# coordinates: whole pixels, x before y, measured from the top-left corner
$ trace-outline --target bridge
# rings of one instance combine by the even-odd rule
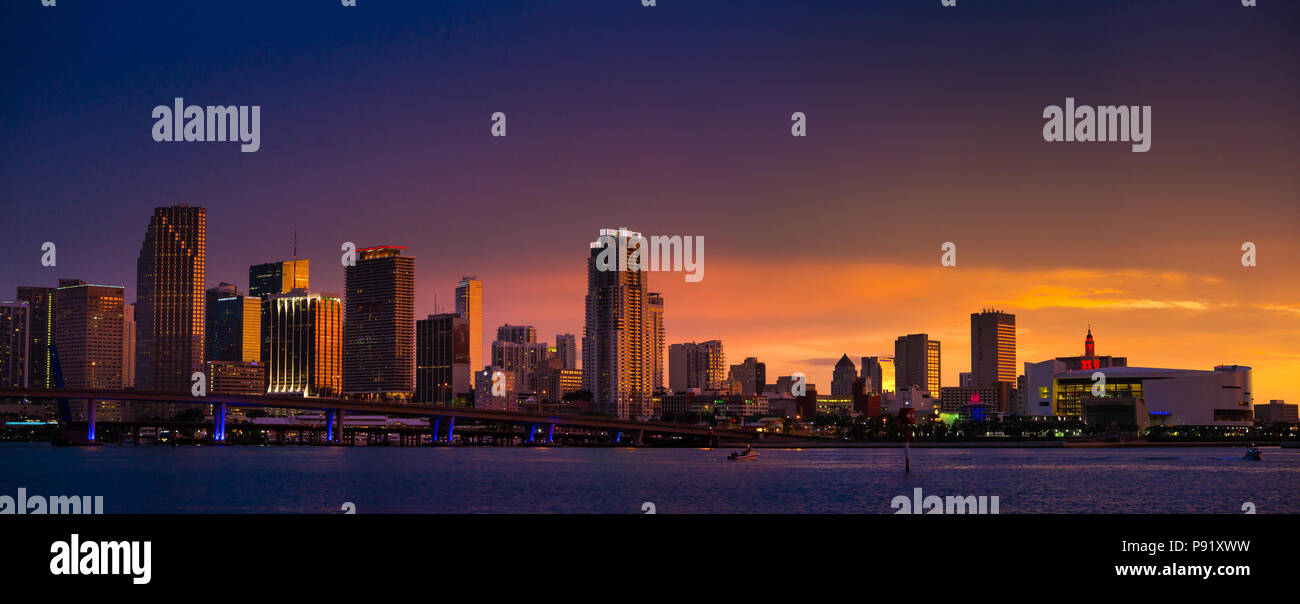
[[[432,438],[435,442],[443,438],[451,442],[457,420],[532,426],[527,440],[531,442],[539,427],[543,429],[545,442],[553,442],[555,427],[567,427],[610,432],[614,444],[622,442],[639,445],[646,433],[705,438],[715,447],[719,439],[753,441],[764,435],[752,429],[716,428],[707,426],[656,421],[625,420],[606,416],[532,413],[459,407],[422,403],[396,404],[334,398],[314,398],[266,395],[239,395],[214,393],[208,396],[193,396],[185,393],[127,390],[71,389],[65,388],[43,389],[34,388],[0,389],[0,399],[55,399],[59,401],[59,422],[66,429],[72,425],[69,401],[74,400],[203,405],[211,405],[213,409],[213,441],[226,441],[227,408],[278,408],[321,411],[325,414],[326,442],[339,443],[345,413],[428,418]],[[97,423],[94,404],[88,404],[86,442],[94,442]]]

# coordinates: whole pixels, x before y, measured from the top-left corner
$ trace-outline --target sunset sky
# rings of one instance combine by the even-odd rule
[[[801,369],[826,386],[838,356],[891,355],[896,336],[923,331],[942,341],[944,385],[969,368],[969,314],[989,306],[1017,314],[1018,363],[1082,354],[1082,337],[1091,323],[1099,354],[1126,355],[1131,365],[1207,369],[1222,362],[1253,366],[1256,401],[1300,401],[1300,86],[1296,68],[1300,3],[1203,1],[969,2],[943,9],[939,1],[837,2],[662,0],[651,9],[634,0],[531,2],[329,2],[61,2],[49,9],[34,0],[0,5],[0,243],[11,261],[0,265],[0,299],[12,298],[17,285],[52,285],[62,276],[135,289],[135,261],[153,207],[183,203],[208,207],[208,283],[230,281],[246,289],[248,265],[290,258],[296,228],[299,256],[313,259],[313,290],[341,292],[340,243],[405,245],[417,260],[417,316],[450,308],[455,281],[470,273],[485,281],[485,332],[504,322],[534,324],[547,342],[559,331],[581,334],[587,246],[602,226],[705,238],[705,280],[686,284],[681,274],[652,274],[652,289],[664,292],[668,343],[722,338],[730,362],[757,355],[773,377]],[[261,105],[261,150],[240,154],[237,143],[157,143],[150,138],[152,108],[179,97],[191,104]],[[1127,143],[1049,143],[1042,140],[1043,109],[1071,97],[1080,105],[1152,105],[1152,149],[1134,154]],[[490,114],[507,113],[508,137],[490,137]],[[58,244],[58,267],[40,267],[41,243]],[[790,136],[791,112],[808,115],[808,137]],[[940,267],[940,245],[955,242],[959,265]],[[1258,267],[1240,265],[1245,240],[1258,246]]]

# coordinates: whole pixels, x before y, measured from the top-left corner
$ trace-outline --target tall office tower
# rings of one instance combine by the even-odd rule
[[[483,284],[473,276],[464,276],[458,284],[455,293],[456,314],[468,321],[469,337],[470,365],[473,370],[471,377],[471,385],[475,384],[483,366],[483,343],[482,338],[483,322]]]
[[[670,345],[669,350],[669,380],[670,390],[681,391],[693,388],[719,390],[724,388],[727,381],[727,366],[722,342],[718,339],[699,343],[692,342]]]
[[[496,340],[523,344],[537,342],[536,329],[530,325],[516,325],[504,324],[498,328]]]
[[[514,383],[519,392],[537,392],[539,388],[539,379],[549,358],[549,346],[545,343],[521,343],[499,340],[491,344],[491,365],[505,371],[513,372],[516,376]]]
[[[381,246],[357,250],[356,264],[345,268],[345,297],[343,390],[346,395],[368,400],[410,401],[414,388],[415,350],[414,297],[415,259],[401,254],[402,246]]]
[[[51,347],[53,343],[54,311],[54,298],[55,288],[46,287],[20,286],[17,290],[17,301],[28,303],[30,325],[29,336],[30,342],[28,352],[28,386],[34,388],[54,388]]]
[[[730,366],[730,374],[732,379],[740,383],[742,395],[755,395],[764,393],[766,385],[766,370],[765,363],[759,362],[756,357],[748,357],[740,364]]]
[[[30,308],[26,302],[16,302],[0,301],[0,388],[28,388],[29,357],[31,343],[30,330]]]
[[[835,364],[832,377],[831,392],[832,396],[851,396],[854,392],[854,382],[858,379],[856,367],[847,356],[845,353],[840,360]]]
[[[938,395],[940,391],[940,341],[931,340],[927,334],[910,334],[896,338],[895,346],[896,384],[898,390],[911,386],[918,386],[933,395]]]
[[[557,355],[561,363],[561,369],[578,369],[576,339],[574,334],[556,334],[556,341]]]
[[[120,389],[122,381],[123,288],[119,286],[100,286],[73,279],[60,279],[56,292],[55,343],[65,386],[69,388]]]
[[[590,244],[587,262],[587,292],[585,300],[585,321],[582,347],[584,388],[593,394],[593,410],[621,418],[651,417],[653,411],[653,383],[651,359],[654,341],[646,320],[648,310],[647,287],[648,272],[637,270],[619,270],[634,253],[640,257],[641,234],[623,229],[601,229],[597,240]],[[619,258],[620,253],[626,253],[628,258]]]
[[[173,391],[190,391],[193,373],[204,371],[205,314],[206,208],[181,206],[155,208],[138,258],[136,297],[136,388],[142,390]]]
[[[473,395],[471,380],[469,321],[454,313],[433,314],[416,322],[416,384],[414,396],[414,402],[449,404],[459,395],[470,401]]]
[[[337,296],[295,290],[288,293],[270,295],[262,307],[264,341],[261,354],[266,374],[266,393],[298,395],[309,397],[337,397],[343,392],[343,331],[342,302]]]
[[[1016,358],[1016,338],[1015,315],[991,309],[985,309],[978,313],[971,313],[971,386],[976,387],[993,387],[998,382],[1005,382],[1014,385],[1017,377]]]
[[[207,325],[206,329],[207,341],[205,358],[209,361],[259,362],[261,358],[262,335],[261,330],[261,298],[240,295],[236,286],[223,282],[218,286],[207,290],[206,305]]]
[[[862,365],[860,369],[860,376],[864,381],[868,389],[867,394],[881,394],[885,392],[895,392],[895,376],[894,359],[889,357],[876,357],[862,357]]]
[[[664,306],[662,294],[654,292],[650,292],[647,299],[648,311],[647,316],[649,333],[652,340],[651,368],[652,387],[655,392],[664,388],[664,355],[665,335],[663,318]]]
[[[310,287],[309,271],[309,259],[296,259],[292,260],[254,265],[249,267],[249,296],[264,297],[274,294],[282,294],[297,290],[307,291]]]
[[[136,333],[135,312],[135,304],[124,304],[123,313],[122,362],[122,389],[129,389],[134,388],[135,380]]]

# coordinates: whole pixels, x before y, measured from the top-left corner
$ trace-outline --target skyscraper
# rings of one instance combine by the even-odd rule
[[[30,321],[28,357],[28,386],[34,388],[54,388],[51,348],[53,343],[54,313],[54,288],[47,287],[19,286],[17,290],[17,301],[28,303]]]
[[[271,394],[286,394],[310,397],[338,397],[343,389],[343,336],[342,303],[338,296],[295,290],[285,294],[269,295],[262,307],[264,341],[261,354],[266,373],[266,393]]]
[[[355,265],[345,267],[345,295],[343,389],[346,395],[369,400],[409,401],[414,391],[415,350],[414,298],[415,258],[401,255],[401,246],[381,246],[357,250]]]
[[[523,344],[537,342],[536,329],[530,325],[516,325],[504,324],[498,328],[496,340]]]
[[[878,394],[895,391],[895,368],[894,359],[889,357],[862,357],[862,365],[860,369],[860,376],[868,386],[869,390],[868,394]]]
[[[831,392],[831,396],[851,396],[854,392],[853,384],[858,378],[857,373],[857,369],[845,353],[840,360],[835,364],[832,377]]]
[[[209,361],[260,362],[263,335],[261,331],[261,298],[240,295],[236,286],[223,282],[218,286],[207,290],[206,305],[207,324],[206,331],[207,342],[205,358]]]
[[[927,334],[908,334],[910,335],[897,337],[895,344],[896,386],[899,391],[908,386],[917,386],[927,391],[933,396],[940,394],[940,341],[931,340]]]
[[[482,338],[483,322],[483,284],[473,276],[464,276],[458,284],[455,293],[456,314],[468,321],[470,365],[472,369],[471,384],[475,384],[483,366],[483,343]]]
[[[416,386],[414,396],[414,402],[451,404],[456,396],[464,394],[467,400],[472,397],[473,390],[471,374],[473,370],[470,364],[469,321],[454,313],[434,314],[416,322]]]
[[[120,389],[122,382],[123,287],[91,285],[83,281],[70,279],[60,279],[56,293],[55,340],[65,388]]]
[[[651,358],[655,342],[646,317],[648,310],[647,284],[648,272],[637,270],[618,270],[627,260],[618,258],[621,248],[630,256],[638,251],[638,242],[644,241],[639,234],[623,229],[601,229],[597,240],[589,244],[585,306],[585,321],[582,347],[584,388],[593,394],[593,410],[622,418],[649,417],[653,412],[652,390],[653,382]]]
[[[1016,338],[1015,315],[991,309],[986,309],[978,313],[971,313],[971,386],[976,387],[993,387],[998,382],[1015,383],[1017,374],[1016,361]]]
[[[249,267],[249,296],[264,297],[274,294],[282,294],[297,290],[306,291],[310,289],[309,268],[309,259],[296,259],[292,260],[254,265]]]
[[[662,294],[654,292],[648,294],[648,310],[647,317],[649,324],[648,328],[652,342],[651,366],[652,388],[656,391],[664,388],[664,348],[665,342],[664,319],[664,304]]]
[[[135,316],[135,304],[124,304],[123,315],[122,360],[122,389],[129,389],[134,388],[135,382],[136,330]]]
[[[205,317],[206,212],[204,208],[181,205],[155,208],[137,262],[136,313],[136,388],[141,390],[190,391],[193,373],[204,371]]]
[[[719,390],[723,388],[727,379],[727,366],[722,340],[711,340],[704,342],[691,342],[671,345],[668,352],[669,362],[669,386],[672,391],[681,391],[693,388]]]
[[[30,337],[30,308],[26,302],[5,302],[0,302],[0,388],[26,388],[28,384]]]
[[[570,370],[578,368],[576,339],[574,334],[556,334],[556,341],[557,355],[561,363],[561,368]]]

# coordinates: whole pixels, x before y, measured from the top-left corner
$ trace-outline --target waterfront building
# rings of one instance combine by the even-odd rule
[[[431,314],[425,319],[416,322],[416,385],[414,397],[415,402],[452,404],[458,396],[468,400],[472,393],[470,354],[470,321],[455,313]]]
[[[269,295],[263,307],[264,338],[261,357],[266,371],[266,393],[273,395],[295,395],[307,397],[339,397],[343,389],[343,343],[342,300],[334,295],[295,290],[288,293]]]
[[[343,336],[343,391],[346,396],[372,401],[408,402],[412,398],[415,382],[415,338],[414,307],[415,259],[402,254],[403,246],[380,246],[357,250],[355,264],[345,267],[345,280]]]
[[[463,276],[455,290],[455,312],[462,318],[468,321],[470,366],[473,370],[471,377],[471,385],[477,384],[478,368],[483,367],[483,343],[482,339],[483,321],[483,283],[473,276]]]
[[[189,392],[193,373],[204,371],[205,318],[206,208],[181,205],[154,209],[137,261],[136,311],[136,388],[142,390]]]
[[[27,380],[30,388],[53,388],[52,346],[54,341],[54,305],[55,287],[19,286],[17,290],[16,301],[24,302],[28,305],[30,326],[28,333],[29,338]]]
[[[990,387],[999,382],[1014,384],[1017,376],[1016,368],[1016,332],[1015,315],[992,309],[986,309],[970,315],[971,329],[971,362],[970,383],[960,385],[978,387]]]
[[[624,419],[650,417],[652,413],[654,335],[647,317],[649,311],[648,288],[649,271],[621,270],[628,258],[616,258],[622,249],[629,258],[634,254],[640,254],[641,234],[623,229],[601,229],[597,240],[590,243],[587,261],[587,287],[582,351],[584,387],[593,394],[593,411]],[[602,254],[608,256],[612,252],[617,261],[611,269],[600,261]]]
[[[941,386],[940,342],[929,338],[927,334],[921,333],[897,337],[895,344],[896,386],[899,390],[907,386],[919,386],[932,394],[938,393]]]

